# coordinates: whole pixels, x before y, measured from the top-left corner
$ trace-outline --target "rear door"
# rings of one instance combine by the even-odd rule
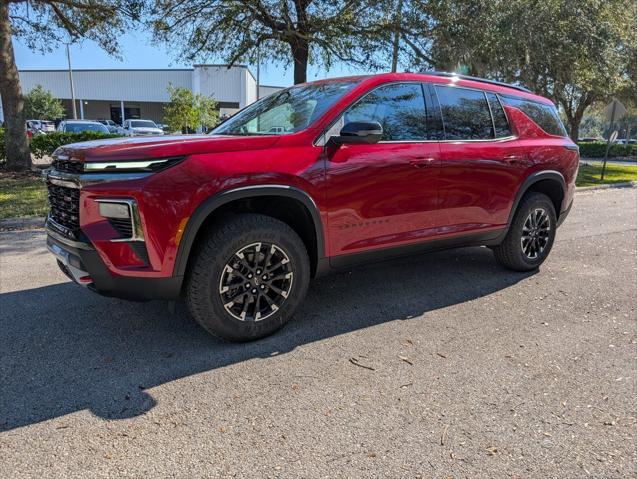
[[[437,213],[441,224],[440,233],[444,235],[493,229],[497,229],[507,222],[511,205],[526,171],[529,165],[523,149],[517,142],[511,130],[504,110],[497,95],[491,92],[449,85],[431,85],[439,105],[444,127],[445,141],[441,143],[441,166],[439,195],[440,207]]]
[[[384,132],[381,141],[375,144],[350,144],[326,148],[326,159],[329,245],[331,257],[386,247],[417,242],[435,234],[437,225],[432,221],[431,212],[437,208],[437,183],[440,166],[439,143],[428,140],[426,112],[423,85],[417,82],[387,84],[377,87],[348,108],[326,134],[325,138],[337,134],[345,123],[359,121],[378,121],[383,127]]]

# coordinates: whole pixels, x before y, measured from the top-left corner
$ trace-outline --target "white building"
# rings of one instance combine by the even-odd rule
[[[213,98],[218,102],[221,115],[230,115],[257,100],[257,85],[255,77],[245,65],[236,65],[230,68],[225,65],[194,65],[193,69],[133,69],[73,70],[73,80],[78,118],[93,119],[111,119],[117,123],[121,123],[122,119],[141,118],[163,123],[163,105],[169,101],[168,86],[183,87],[191,90],[195,95],[199,93]],[[71,89],[68,70],[19,70],[23,94],[40,85],[51,92],[53,96],[62,100],[66,110],[67,118],[72,118]],[[261,85],[259,98],[265,96],[284,87],[277,87]],[[0,121],[3,113],[0,108]]]

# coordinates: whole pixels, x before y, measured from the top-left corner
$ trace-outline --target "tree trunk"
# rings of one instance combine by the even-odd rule
[[[403,0],[398,0],[394,20],[394,31],[393,35],[392,56],[392,61],[391,72],[397,72],[398,59],[400,43],[400,26],[402,14],[402,8]]]
[[[10,170],[24,170],[30,167],[30,155],[28,142],[26,134],[26,128],[24,112],[24,103],[12,44],[8,2],[0,0],[0,91],[2,95],[2,102],[5,125],[5,147],[7,159],[6,168]]]
[[[305,83],[307,80],[307,69],[309,54],[309,46],[308,42],[297,38],[291,45],[292,54],[294,61],[294,84]]]
[[[580,118],[580,121],[569,121],[569,135],[573,142],[577,143],[579,136],[579,131],[581,120]]]
[[[578,105],[575,111],[572,115],[565,115],[567,116],[569,135],[573,142],[577,143],[579,136],[579,132],[581,123],[585,112],[588,107],[592,102],[587,95],[586,98],[582,99]]]

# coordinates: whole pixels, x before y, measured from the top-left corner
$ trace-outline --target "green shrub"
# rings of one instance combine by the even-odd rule
[[[108,134],[91,131],[87,131],[79,133],[57,132],[52,132],[48,134],[35,136],[31,139],[30,143],[31,153],[37,158],[41,158],[44,156],[50,155],[59,147],[68,144],[101,139],[113,138],[121,136],[116,134]]]
[[[581,157],[596,158],[603,158],[605,155],[607,142],[579,142],[580,155]],[[609,157],[619,157],[637,155],[637,145],[628,145],[612,144],[609,153]]]

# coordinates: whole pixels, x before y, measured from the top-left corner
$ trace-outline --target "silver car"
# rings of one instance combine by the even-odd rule
[[[122,133],[129,136],[143,136],[162,135],[164,134],[163,130],[156,125],[152,120],[131,119],[129,120],[125,120],[123,124]]]
[[[100,119],[96,120],[96,121],[106,126],[110,133],[117,133],[118,131],[118,125],[112,120]]]

